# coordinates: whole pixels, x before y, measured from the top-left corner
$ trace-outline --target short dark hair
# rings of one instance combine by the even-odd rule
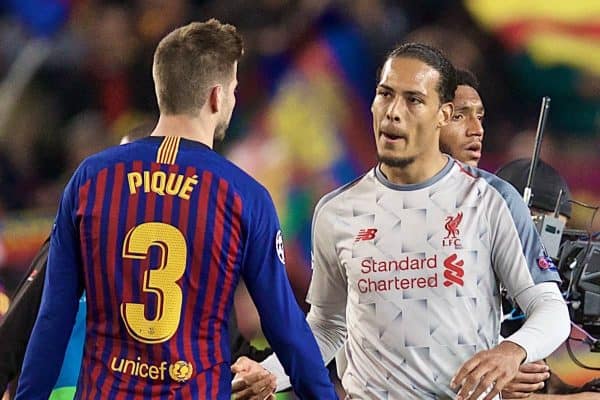
[[[425,44],[419,43],[405,43],[397,47],[390,52],[386,58],[386,61],[392,58],[413,58],[419,60],[438,71],[440,75],[439,81],[436,88],[441,102],[444,103],[450,102],[453,100],[457,84],[456,71],[453,65],[446,57],[441,50]]]
[[[154,54],[153,75],[160,112],[166,114],[188,114],[195,115],[207,100],[209,88],[216,83],[225,84],[231,81],[235,63],[241,58],[243,51],[243,42],[235,27],[228,24],[223,24],[214,18],[204,22],[194,22],[173,31],[163,38],[158,45]]]
[[[463,85],[471,87],[477,91],[479,91],[479,82],[476,76],[471,71],[464,69],[456,69],[457,86]]]

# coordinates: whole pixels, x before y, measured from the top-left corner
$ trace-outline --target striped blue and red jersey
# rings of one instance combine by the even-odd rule
[[[87,293],[86,339],[76,399],[128,399],[151,398],[186,399],[230,399],[231,382],[228,322],[238,281],[243,278],[259,311],[265,336],[282,361],[301,398],[336,398],[314,338],[294,297],[285,270],[283,245],[279,223],[272,200],[265,188],[233,164],[201,143],[174,136],[145,138],[127,145],[110,148],[87,159],[79,166],[64,191],[52,234],[45,285],[41,307],[27,351],[18,390],[17,399],[46,399],[56,380],[82,291]]]

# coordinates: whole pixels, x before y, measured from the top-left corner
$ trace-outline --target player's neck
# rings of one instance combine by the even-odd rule
[[[383,163],[380,166],[381,171],[391,183],[402,185],[415,184],[421,183],[427,181],[441,171],[445,166],[449,159],[444,155],[440,153],[432,157],[417,157],[414,162],[404,167],[392,167]]]
[[[214,127],[210,127],[199,118],[195,118],[185,115],[161,115],[157,124],[150,136],[177,136],[202,143],[211,148],[213,147],[214,137]]]

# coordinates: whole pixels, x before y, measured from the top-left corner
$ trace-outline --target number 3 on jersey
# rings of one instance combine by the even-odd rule
[[[179,326],[183,297],[181,288],[176,282],[184,275],[187,257],[187,246],[183,234],[174,226],[158,222],[149,222],[134,227],[126,235],[123,248],[123,257],[133,259],[143,259],[147,258],[150,248],[155,245],[161,249],[160,263],[157,267],[144,271],[142,290],[148,293],[154,293],[158,298],[155,318],[151,321],[145,318],[145,305],[138,303],[122,303],[120,308],[121,316],[130,335],[140,342],[152,344],[161,343],[171,338],[175,333]]]

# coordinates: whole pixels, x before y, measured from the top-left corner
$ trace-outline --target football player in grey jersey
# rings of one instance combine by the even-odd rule
[[[568,312],[555,281],[560,281],[556,269],[547,258],[526,206],[513,187],[493,175],[456,161],[439,150],[440,130],[451,122],[456,81],[455,69],[437,49],[419,44],[405,44],[392,51],[384,64],[372,106],[373,125],[379,163],[359,179],[323,197],[315,209],[313,221],[313,276],[307,299],[312,306],[307,318],[320,347],[325,363],[329,362],[342,346],[348,363],[341,380],[350,399],[493,399],[516,376],[521,363],[538,360],[550,354],[569,334]],[[528,317],[524,327],[498,344],[500,320],[500,284],[507,288],[511,297],[525,310]],[[280,376],[282,372],[271,358],[265,365]],[[465,149],[476,156],[481,147]]]
[[[308,298],[312,305],[308,318],[325,355],[332,354],[340,342],[333,332],[348,336],[344,349],[348,362],[342,381],[350,398],[449,398],[476,399],[485,392],[485,399],[492,399],[515,377],[522,362],[538,360],[553,351],[568,336],[568,311],[554,282],[559,280],[556,270],[546,265],[546,257],[526,207],[518,194],[504,182],[485,172],[458,163],[439,151],[440,130],[452,122],[455,87],[452,67],[438,51],[427,46],[408,44],[394,50],[385,63],[372,107],[374,131],[379,164],[361,179],[325,197],[316,208],[313,226],[314,273]],[[498,345],[500,299],[497,288],[500,283],[507,287],[512,297],[527,310],[528,320],[522,329]],[[465,144],[463,150],[475,160],[481,155],[480,142]],[[558,321],[552,324],[552,315],[558,316]]]

